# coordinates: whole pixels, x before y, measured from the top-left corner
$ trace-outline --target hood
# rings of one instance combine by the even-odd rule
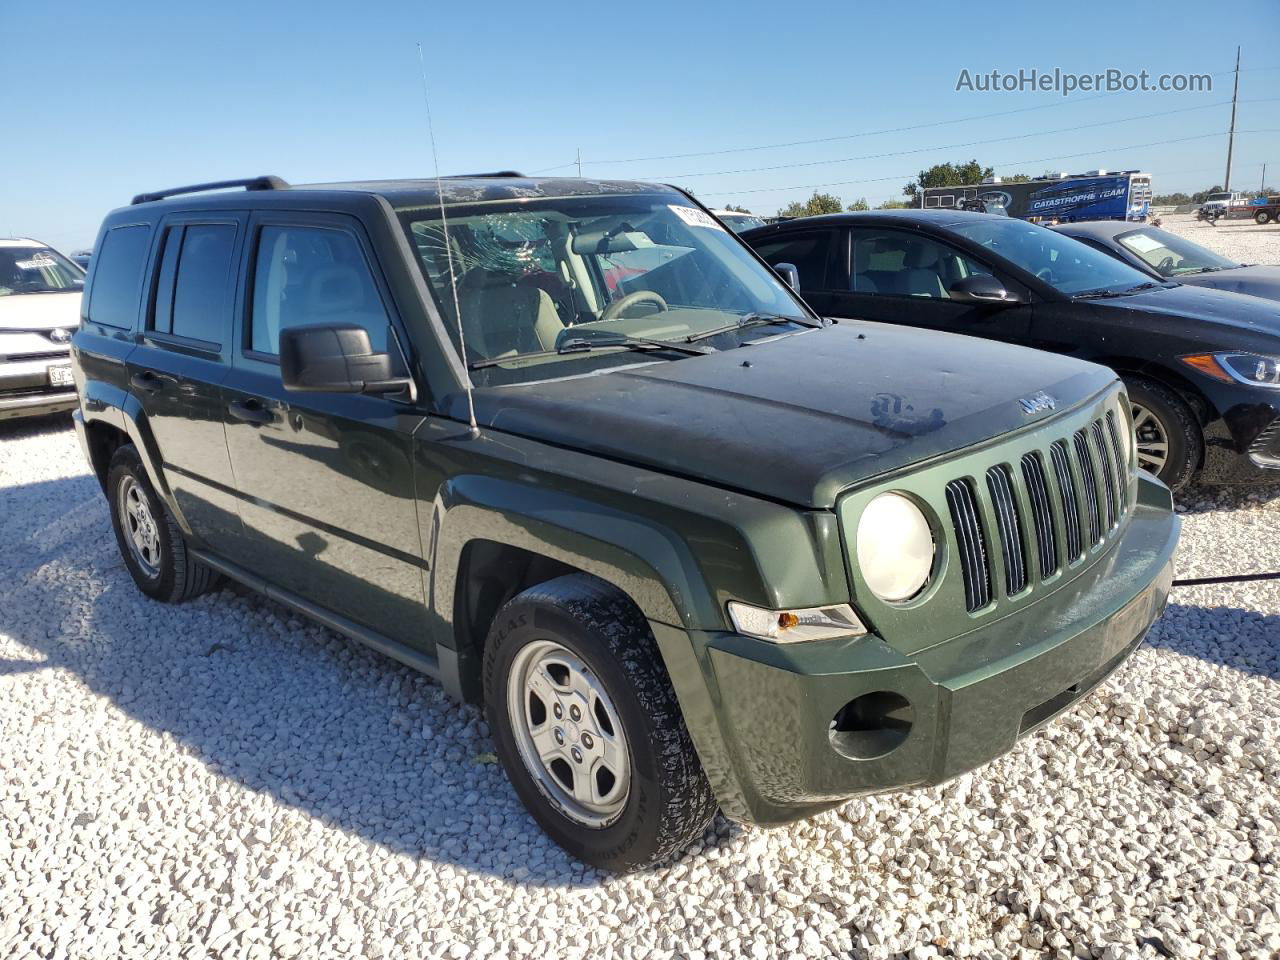
[[[0,333],[9,331],[46,330],[62,328],[72,332],[79,326],[81,291],[77,290],[64,293],[11,294],[0,297]]]
[[[1180,283],[1202,287],[1206,287],[1273,300],[1280,300],[1280,266],[1254,265],[1177,278]]]
[[[1027,400],[1047,392],[1059,413],[1095,395],[1116,380],[1111,370],[1070,358],[974,338],[862,321],[843,321],[836,325],[711,354],[556,381],[478,389],[474,396],[478,423],[487,427],[807,507],[830,508],[843,488],[903,467],[976,444],[1054,415]],[[451,397],[447,412],[465,420],[465,399]]]
[[[1179,280],[1180,286],[1154,289],[1131,295],[1089,301],[1091,306],[1104,310],[1138,310],[1150,315],[1162,315],[1212,324],[1228,330],[1243,330],[1255,334],[1280,335],[1280,302],[1200,285],[1188,285]]]

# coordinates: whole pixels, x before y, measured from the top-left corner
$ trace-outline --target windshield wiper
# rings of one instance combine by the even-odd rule
[[[693,343],[722,333],[745,329],[757,325],[795,323],[810,327],[820,327],[824,324],[804,318],[752,312],[741,316],[734,322],[688,335],[684,340],[688,343]]]
[[[607,348],[620,348],[645,351],[671,351],[687,355],[705,355],[716,351],[712,349],[691,347],[685,343],[652,338],[629,336],[613,336],[606,338],[583,337],[579,336],[566,339],[554,349],[477,360],[468,365],[468,369],[474,370],[526,359],[542,358]]]
[[[1163,285],[1159,282],[1149,281],[1124,290],[1114,291],[1107,290],[1083,293],[1073,296],[1072,300],[1083,300],[1100,299],[1121,297]]]

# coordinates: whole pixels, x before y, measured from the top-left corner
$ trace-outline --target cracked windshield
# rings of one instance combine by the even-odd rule
[[[447,233],[436,208],[402,213],[450,335],[457,339],[459,311],[469,366],[477,383],[495,384],[565,376],[631,363],[673,359],[736,346],[749,339],[797,331],[820,324],[777,278],[761,265],[713,218],[675,194],[538,200],[447,208]],[[451,265],[457,294],[451,290]]]

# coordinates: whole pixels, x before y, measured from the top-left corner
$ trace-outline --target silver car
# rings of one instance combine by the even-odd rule
[[[75,408],[77,401],[70,359],[70,340],[79,322],[79,309],[85,274],[79,266],[43,243],[28,239],[0,239],[0,420],[55,413]]]

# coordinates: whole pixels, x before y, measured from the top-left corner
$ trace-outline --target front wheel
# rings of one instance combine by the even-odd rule
[[[622,872],[667,860],[700,837],[716,812],[716,802],[693,747],[661,657],[644,616],[625,595],[593,577],[576,573],[530,588],[509,601],[498,614],[489,633],[484,658],[484,691],[487,715],[499,755],[521,801],[546,832],[571,855],[595,867]]]
[[[1255,214],[1255,222],[1259,225],[1265,225],[1270,222],[1272,215],[1269,211],[1264,210]]]
[[[1173,490],[1178,490],[1187,484],[1199,466],[1203,437],[1195,415],[1174,391],[1155,381],[1135,378],[1125,381],[1131,404],[1139,467],[1154,475]]]

